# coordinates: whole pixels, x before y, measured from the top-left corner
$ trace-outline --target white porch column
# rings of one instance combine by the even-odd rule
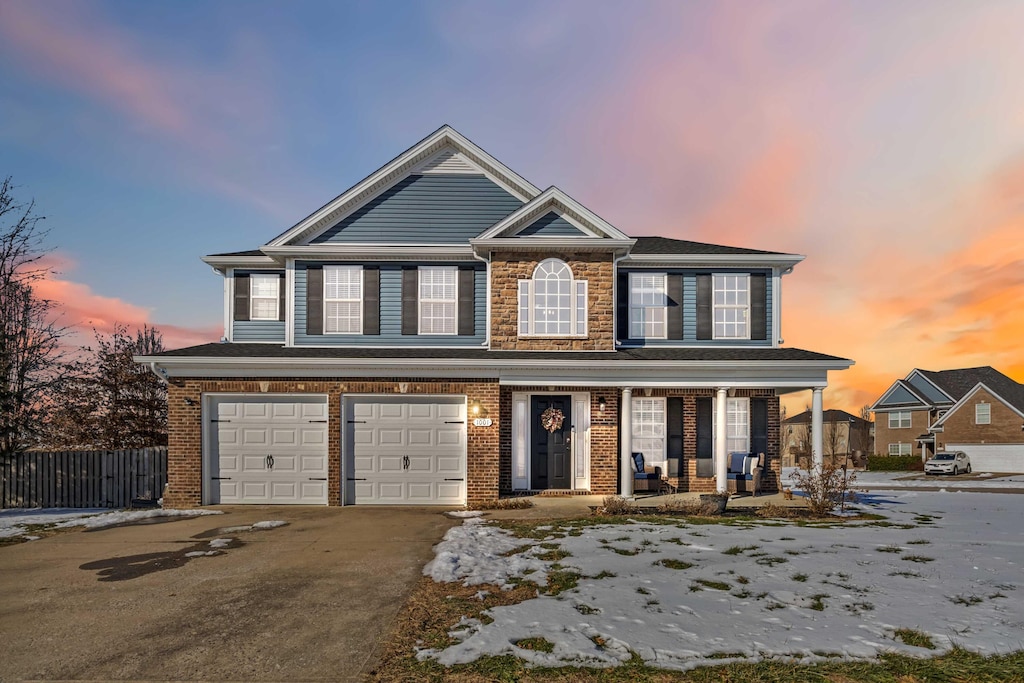
[[[812,393],[812,467],[814,471],[820,472],[823,465],[823,391],[824,387],[814,387]]]
[[[632,420],[631,397],[631,387],[622,388],[621,401],[620,433],[621,455],[620,480],[620,495],[625,498],[631,498],[633,494],[633,471],[634,467],[632,459]]]
[[[716,409],[715,442],[716,491],[728,491],[727,468],[727,396],[728,388],[721,387],[717,389]]]

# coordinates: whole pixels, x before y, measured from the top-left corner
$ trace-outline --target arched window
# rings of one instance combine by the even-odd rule
[[[519,281],[519,336],[586,336],[587,280],[574,280],[570,267],[560,259],[550,258],[541,262],[534,271],[532,279]]]

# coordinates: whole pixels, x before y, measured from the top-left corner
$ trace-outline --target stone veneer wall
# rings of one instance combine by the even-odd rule
[[[470,503],[498,498],[499,482],[499,432],[502,428],[502,419],[499,413],[499,384],[493,380],[438,381],[412,378],[345,379],[299,378],[268,380],[226,379],[172,380],[168,388],[169,449],[168,454],[168,486],[164,493],[165,505],[170,508],[190,508],[202,505],[202,398],[204,393],[265,393],[326,394],[328,398],[328,504],[337,506],[341,501],[341,397],[345,394],[400,394],[399,383],[408,382],[407,395],[443,394],[465,394],[470,401],[479,401],[485,414],[493,420],[491,427],[475,427],[472,423],[473,415],[468,415],[467,436],[467,498]]]
[[[601,350],[613,351],[615,347],[614,310],[615,306],[612,252],[565,252],[544,253],[543,257],[531,253],[515,252],[495,252],[491,260],[491,348],[498,350]],[[586,338],[519,338],[518,333],[518,280],[532,278],[536,266],[543,260],[552,257],[561,259],[569,265],[576,280],[588,280],[588,317]]]

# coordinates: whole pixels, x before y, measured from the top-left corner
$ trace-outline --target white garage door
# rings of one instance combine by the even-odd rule
[[[349,504],[428,504],[461,505],[466,502],[466,405],[464,396],[402,397],[347,397],[345,403],[346,423],[345,502]]]
[[[299,396],[235,395],[213,397],[210,402],[209,419],[211,453],[208,462],[208,503],[213,504],[327,504],[328,471],[327,452],[327,396]]]
[[[1024,444],[947,444],[945,450],[961,450],[970,456],[972,471],[977,472],[1018,473],[1024,472]]]

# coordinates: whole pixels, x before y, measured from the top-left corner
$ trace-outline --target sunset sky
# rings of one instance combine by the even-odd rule
[[[169,348],[214,340],[221,336],[221,283],[199,256],[259,246],[446,122],[540,187],[555,184],[632,236],[654,235],[802,254],[808,258],[783,280],[784,344],[849,358],[857,365],[831,376],[824,405],[857,412],[912,368],[941,369],[987,365],[1024,380],[1024,3],[975,1],[811,2],[276,2],[232,1],[118,2],[0,0],[0,176],[13,175],[20,199],[34,198],[48,228],[55,275],[42,293],[63,303],[65,323],[108,331],[114,323],[158,325]],[[790,413],[803,409],[804,398],[793,396]]]

